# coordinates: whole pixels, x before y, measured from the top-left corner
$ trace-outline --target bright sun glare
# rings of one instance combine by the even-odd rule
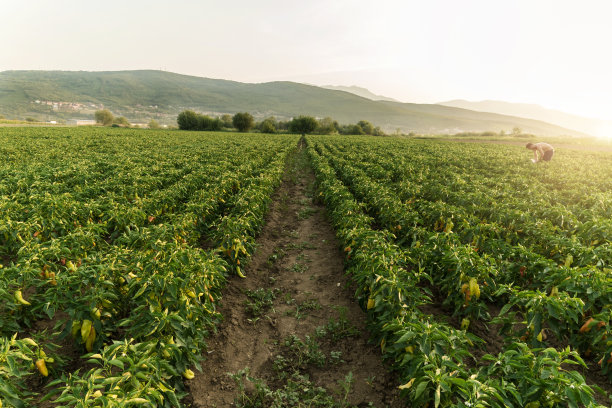
[[[599,127],[596,133],[597,137],[611,141],[612,141],[612,124],[610,121],[609,123],[603,124]]]

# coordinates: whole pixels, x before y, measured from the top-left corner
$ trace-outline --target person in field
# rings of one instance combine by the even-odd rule
[[[550,161],[554,153],[554,148],[550,144],[542,142],[537,143],[527,143],[526,146],[527,149],[533,150],[534,154],[534,159],[531,160],[535,163],[541,161]]]

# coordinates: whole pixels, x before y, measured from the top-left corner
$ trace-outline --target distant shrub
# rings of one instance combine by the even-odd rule
[[[228,114],[223,114],[220,119],[222,123],[222,127],[228,128],[232,128],[233,127],[232,116]]]
[[[103,110],[99,110],[94,113],[95,122],[105,126],[108,126],[112,124],[114,120],[114,116],[113,115],[109,110],[105,109]]]
[[[124,127],[129,127],[130,125],[129,121],[125,117],[122,116],[114,118],[113,123]]]
[[[377,136],[386,136],[386,133],[379,127],[375,127],[373,131],[372,135]]]
[[[364,134],[369,135],[373,135],[374,133],[374,127],[370,122],[365,120],[362,120],[357,123],[357,124],[362,130]]]
[[[217,118],[212,118],[206,115],[199,114],[189,110],[181,112],[178,116],[177,121],[180,130],[214,131],[218,131],[223,127],[223,123],[221,119]]]
[[[194,130],[206,130],[210,128],[213,120],[211,117],[204,115],[198,115],[197,118],[197,128]]]
[[[339,125],[337,121],[335,121],[330,117],[326,117],[318,121],[317,132],[321,134],[334,134],[338,133]]]
[[[187,110],[182,112],[178,114],[177,121],[180,130],[197,130],[199,123],[198,114],[193,111]]]
[[[259,130],[263,133],[267,133],[271,134],[276,132],[276,120],[272,117],[266,119],[259,124]]]
[[[233,117],[232,122],[235,128],[241,132],[246,132],[254,127],[254,119],[252,115],[246,112],[236,113]]]
[[[224,125],[223,126],[223,121],[219,118],[215,118],[211,120],[210,124],[210,128],[206,130],[217,131],[218,131],[222,129]]]
[[[293,119],[289,124],[289,131],[295,133],[307,134],[314,132],[317,128],[318,124],[317,120],[313,117],[309,116],[300,116]]]
[[[365,133],[364,131],[359,124],[355,124],[351,125],[347,125],[341,129],[341,133],[343,134],[350,135],[364,135]]]

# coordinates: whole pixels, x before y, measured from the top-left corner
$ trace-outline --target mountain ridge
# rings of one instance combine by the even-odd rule
[[[537,104],[519,103],[494,100],[470,101],[462,99],[457,99],[437,103],[441,105],[454,107],[478,111],[495,113],[540,120],[563,127],[574,129],[588,134],[597,135],[602,135],[602,129],[612,129],[612,121],[586,117],[554,109],[549,109]]]
[[[401,103],[401,101],[388,97],[381,95],[375,94],[366,88],[354,85],[350,86],[332,85],[325,85],[320,88],[342,91],[350,93],[375,101],[385,101],[396,102]]]
[[[285,120],[298,115],[309,115],[322,118],[328,116],[342,123],[355,123],[360,120],[367,120],[388,132],[400,131],[431,134],[511,130],[518,126],[526,132],[542,135],[566,135],[583,136],[580,132],[536,120],[432,104],[417,104],[386,101],[374,101],[346,92],[286,81],[258,83],[245,83],[231,80],[206,78],[155,70],[134,70],[126,71],[0,71],[0,114],[23,117],[28,115],[45,119],[93,118],[93,112],[102,107],[110,109],[114,114],[125,116],[132,121],[144,121],[153,118],[175,125],[177,113],[188,108],[207,114],[235,113],[242,111],[250,112],[257,118],[272,116]]]

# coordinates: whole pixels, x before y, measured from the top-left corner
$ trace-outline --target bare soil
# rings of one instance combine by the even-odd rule
[[[214,407],[253,406],[258,394],[256,383],[265,384],[268,390],[279,394],[288,393],[287,376],[297,373],[314,387],[303,388],[304,395],[321,386],[337,406],[378,407],[404,407],[407,403],[399,398],[397,379],[383,365],[379,347],[368,343],[368,333],[365,326],[366,316],[354,300],[349,278],[343,273],[343,257],[332,228],[326,217],[325,208],[313,201],[314,177],[302,146],[289,161],[283,182],[275,194],[262,232],[257,241],[257,249],[245,269],[247,278],[231,277],[224,292],[220,307],[224,320],[218,331],[209,341],[202,373],[196,371],[195,378],[186,382],[189,394],[184,403],[195,408]],[[254,292],[268,294],[270,302],[258,313],[253,313]],[[306,347],[308,340],[315,342],[315,349]],[[330,322],[338,323],[331,328]]]

